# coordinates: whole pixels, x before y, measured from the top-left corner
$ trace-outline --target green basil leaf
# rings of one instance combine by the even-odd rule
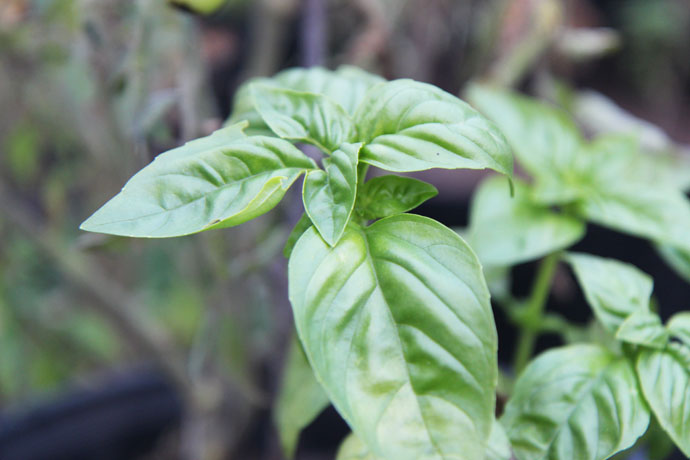
[[[467,244],[451,230],[430,219],[413,215],[403,214],[382,219],[366,228],[351,225],[335,247],[328,246],[313,228],[305,232],[294,248],[289,264],[289,293],[298,333],[314,371],[336,408],[373,454],[390,459],[449,458],[474,460],[484,455],[493,418],[497,378],[496,335],[488,293],[478,260]]]
[[[520,460],[542,460],[572,459],[603,460],[631,446],[647,429],[650,417],[649,410],[639,391],[634,369],[626,358],[617,356],[600,346],[580,344],[554,349],[539,356],[526,368],[516,383],[513,396],[508,403],[501,421],[511,442],[516,458]]]
[[[619,340],[626,342],[658,349],[663,349],[669,341],[669,332],[664,328],[658,315],[652,312],[644,310],[638,310],[631,314],[621,325],[616,333],[615,337]]]
[[[540,258],[555,251],[568,247],[583,237],[585,231],[584,222],[571,216],[555,212],[547,207],[535,203],[531,200],[529,187],[521,181],[514,180],[514,197],[510,196],[508,183],[500,177],[492,177],[484,181],[476,191],[472,201],[470,217],[469,242],[484,265],[501,266],[509,266]]]
[[[512,155],[503,135],[494,124],[461,100],[431,85],[409,80],[398,80],[379,84],[371,88],[354,116],[360,139],[366,143],[360,158],[363,162],[391,171],[414,171],[435,168],[455,169],[459,168],[478,169],[490,168],[508,175],[512,175]]]
[[[283,87],[301,91],[306,91],[324,95],[338,104],[350,115],[354,114],[369,88],[386,80],[379,76],[362,70],[356,67],[344,65],[339,67],[335,72],[319,67],[288,69],[276,75],[273,81]]]
[[[690,349],[683,345],[672,343],[664,351],[645,349],[640,350],[637,362],[637,374],[645,397],[657,419],[662,427],[686,456],[690,457],[690,363],[688,359]]]
[[[311,227],[312,223],[305,211],[301,216],[289,235],[283,249],[283,254],[285,258],[289,258],[294,246],[303,233]]]
[[[324,240],[331,246],[335,245],[342,235],[349,220],[355,204],[357,181],[357,168],[358,154],[362,144],[344,144],[332,154],[331,158],[324,160],[325,170],[313,170],[308,172],[304,181],[303,192],[303,199],[306,212]]]
[[[676,314],[671,317],[667,324],[667,329],[671,335],[681,340],[686,345],[690,348],[690,312],[684,311]]]
[[[294,457],[300,432],[314,420],[330,403],[326,394],[316,380],[301,346],[294,336],[291,342],[283,374],[281,390],[278,395],[274,417],[284,455],[290,459]]]
[[[366,445],[353,433],[352,433],[346,437],[339,448],[336,456],[336,460],[382,460],[382,458],[372,455]]]
[[[260,83],[255,83],[250,86],[250,92],[253,98],[255,107],[263,119],[273,132],[281,138],[313,144],[329,154],[346,141],[350,141],[355,137],[356,131],[353,121],[343,108],[323,95],[306,92],[301,92]]]
[[[633,266],[619,261],[580,253],[569,253],[566,258],[571,265],[588,302],[598,319],[610,332],[615,333],[628,316],[638,310],[648,311],[654,281],[649,276]]]
[[[657,251],[666,262],[680,276],[690,284],[690,250],[685,250],[665,244],[656,244]]]
[[[600,181],[595,188],[591,188],[580,205],[580,212],[591,221],[626,233],[651,239],[656,242],[668,243],[684,251],[690,251],[690,234],[687,230],[690,226],[690,202],[679,190],[666,188],[662,185],[607,182]]]
[[[366,219],[376,219],[410,211],[429,199],[435,197],[439,191],[432,185],[414,178],[392,175],[386,175],[373,178],[365,183],[359,193],[358,200],[356,206],[360,215]]]
[[[224,128],[211,135],[162,154],[130,179],[122,190],[81,225],[82,230],[136,237],[169,237],[190,234],[214,228],[222,228],[238,225],[270,210],[278,203],[292,183],[305,171],[316,167],[315,163],[287,141],[266,137],[246,137],[240,132],[243,125]]]
[[[485,456],[485,460],[509,460],[512,454],[510,442],[502,425],[496,420],[493,422],[487,449]]]
[[[255,108],[250,94],[249,87],[252,83],[262,83],[296,91],[320,94],[330,99],[343,108],[349,115],[353,115],[357,107],[363,99],[366,92],[370,87],[386,80],[378,76],[350,66],[341,66],[335,72],[319,67],[287,69],[270,78],[260,78],[252,79],[240,86],[235,95],[232,113],[229,122],[233,123],[243,120],[249,121],[248,134],[273,134]]]
[[[496,123],[512,147],[520,164],[535,178],[552,177],[571,167],[582,139],[574,122],[563,110],[509,91],[479,84],[473,84],[468,88],[467,96],[472,105]],[[569,197],[560,197],[558,201],[568,201]],[[559,178],[559,183],[568,182]],[[566,189],[561,192],[570,192]]]

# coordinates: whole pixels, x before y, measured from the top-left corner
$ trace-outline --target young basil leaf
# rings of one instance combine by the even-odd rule
[[[653,287],[653,280],[649,276],[633,266],[613,259],[608,259],[581,253],[569,253],[566,258],[571,265],[588,302],[598,320],[611,332],[615,333],[627,317],[638,310],[648,311],[650,299]]]
[[[300,92],[259,83],[250,84],[250,92],[253,98],[255,107],[265,122],[275,134],[282,138],[309,143],[318,147],[325,152],[330,153],[346,141],[350,141],[355,137],[356,131],[353,121],[343,108],[326,97],[321,95],[307,92]]]
[[[680,344],[670,343],[666,350],[641,349],[637,362],[637,374],[645,397],[656,417],[662,427],[686,456],[690,457],[690,348]]]
[[[565,460],[578,459],[603,460],[631,446],[647,429],[650,417],[649,410],[639,391],[634,369],[627,359],[613,354],[600,346],[580,344],[554,349],[539,356],[526,368],[516,383],[513,396],[508,403],[501,421],[512,444],[516,457],[520,460]]]
[[[352,433],[346,437],[339,448],[336,456],[336,460],[382,460],[382,458],[375,456],[369,452],[369,450],[365,444],[353,433]]]
[[[565,112],[557,108],[509,91],[479,84],[472,84],[467,91],[467,97],[471,104],[497,124],[514,150],[519,163],[535,178],[552,177],[559,172],[570,168],[582,140],[575,123]],[[559,201],[567,201],[564,197]]]
[[[428,218],[403,214],[382,219],[366,228],[351,225],[335,247],[328,246],[313,228],[305,232],[293,250],[289,264],[289,293],[299,336],[315,372],[336,408],[372,453],[389,459],[448,458],[474,460],[484,455],[494,416],[495,390],[497,380],[496,335],[488,293],[478,260],[467,244],[451,230]]]
[[[277,400],[274,416],[275,424],[278,430],[284,455],[289,459],[294,458],[300,432],[314,420],[329,404],[328,397],[316,380],[300,344],[295,335],[291,341],[283,374],[282,385]]]
[[[308,92],[323,95],[342,107],[351,117],[355,110],[370,87],[386,80],[378,76],[350,66],[341,66],[335,72],[319,67],[287,69],[270,78],[259,78],[250,80],[242,85],[237,91],[234,98],[234,103],[230,123],[246,120],[250,122],[247,134],[257,134],[272,135],[273,133],[256,110],[248,87],[253,83],[261,83],[302,92]]]
[[[302,215],[298,221],[295,225],[288,237],[283,250],[283,254],[285,258],[289,258],[294,246],[303,233],[311,227],[312,223],[305,211]]]
[[[659,254],[671,268],[688,283],[690,283],[690,250],[685,250],[665,244],[657,244],[656,248]]]
[[[667,324],[667,329],[671,335],[681,340],[686,345],[690,348],[690,312],[685,311],[676,314],[671,317]]]
[[[644,310],[637,310],[629,316],[621,325],[615,335],[616,339],[626,342],[658,349],[663,349],[669,341],[669,333],[662,324],[659,316],[655,313]]]
[[[487,460],[509,460],[512,454],[510,442],[502,425],[496,420],[494,420],[488,443],[487,450],[484,459]]]
[[[369,91],[354,116],[360,138],[366,145],[362,150],[361,161],[387,170],[398,172],[424,170],[432,168],[455,169],[459,168],[478,169],[490,168],[508,175],[512,175],[512,155],[504,137],[495,125],[461,100],[431,85],[409,80],[397,80],[373,86]]]
[[[356,67],[344,65],[339,67],[335,72],[320,67],[300,68],[288,69],[278,74],[273,78],[274,82],[282,87],[324,95],[338,104],[350,115],[354,114],[369,88],[386,80],[379,76],[362,70]]]
[[[360,191],[356,205],[358,213],[366,219],[376,219],[406,212],[415,208],[427,200],[437,195],[439,191],[432,185],[414,178],[392,175],[386,175],[373,178],[365,183]]]
[[[136,237],[170,237],[190,234],[214,228],[221,228],[238,225],[270,210],[278,203],[292,183],[305,171],[316,167],[315,163],[287,141],[274,138],[244,136],[236,125],[220,130],[211,135],[162,154],[130,179],[120,193],[109,201],[81,225],[82,230]]]
[[[356,144],[344,144],[332,154],[331,158],[324,160],[325,170],[313,170],[308,172],[304,181],[303,192],[303,200],[306,212],[324,240],[331,246],[335,245],[341,237],[350,218],[355,203],[357,182],[357,166],[358,156],[362,143]]]
[[[469,235],[469,242],[484,265],[499,266],[508,266],[533,260],[569,246],[581,239],[585,232],[585,222],[571,216],[554,212],[547,207],[535,203],[531,200],[529,186],[518,180],[514,180],[514,197],[510,196],[507,182],[499,177],[491,177],[484,181],[475,192],[471,207]]]

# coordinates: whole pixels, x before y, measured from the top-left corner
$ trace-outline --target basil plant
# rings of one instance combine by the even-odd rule
[[[690,267],[690,209],[673,166],[658,168],[628,138],[608,137],[588,142],[581,138],[572,121],[560,111],[506,92],[474,85],[468,95],[479,111],[437,87],[410,80],[387,81],[349,66],[332,72],[321,68],[286,70],[272,78],[253,79],[238,90],[229,124],[213,134],[164,153],[130,179],[121,191],[81,225],[83,230],[135,237],[172,237],[239,225],[273,209],[301,175],[304,213],[286,242],[289,293],[298,339],[290,348],[275,417],[286,456],[293,456],[300,431],[331,403],[353,430],[338,451],[338,459],[443,459],[468,460],[605,459],[651,437],[650,421],[690,456],[690,315],[678,314],[664,326],[651,304],[652,279],[632,266],[590,255],[562,252],[583,237],[587,220],[651,239],[678,268]],[[507,177],[488,177],[474,197],[467,238],[431,219],[407,213],[438,192],[431,184],[393,173],[366,179],[370,165],[394,173],[432,169],[490,169]],[[607,340],[579,334],[579,341],[544,353],[529,363],[537,335],[560,320],[543,310],[553,271],[561,259],[572,266]],[[499,420],[495,419],[498,378],[496,330],[490,302],[490,286],[495,299],[509,306],[510,316],[521,330],[514,367],[520,378],[503,390],[509,400]],[[511,265],[543,258],[530,299],[512,299],[503,287]],[[531,178],[527,181],[512,179],[512,149]],[[294,145],[311,144],[322,153],[319,164]],[[648,187],[663,179],[664,189]]]

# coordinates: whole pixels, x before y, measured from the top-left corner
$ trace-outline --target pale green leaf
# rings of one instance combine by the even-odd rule
[[[649,276],[633,266],[619,261],[580,253],[569,253],[566,260],[571,264],[580,285],[590,306],[593,310],[597,318],[610,332],[615,333],[628,316],[638,310],[648,311],[653,285],[653,281]]]
[[[678,338],[690,348],[690,311],[682,311],[672,316],[669,320],[666,327],[671,335]]]
[[[284,455],[288,458],[293,458],[296,450],[300,432],[307,426],[330,404],[327,396],[315,378],[301,346],[295,336],[291,341],[283,374],[281,387],[278,396],[274,415],[274,419],[279,435]]]
[[[261,83],[250,84],[250,92],[256,109],[266,123],[275,134],[285,139],[310,143],[318,147],[325,152],[330,153],[346,141],[350,141],[355,137],[356,131],[354,123],[344,109],[334,102],[322,95],[277,87]]]
[[[658,244],[656,247],[658,252],[667,263],[674,269],[676,273],[689,283],[690,283],[690,250],[684,250],[665,244]]]
[[[308,172],[304,181],[303,192],[303,199],[306,212],[324,240],[331,246],[335,245],[342,235],[349,220],[355,203],[357,183],[357,162],[361,144],[343,144],[340,148],[333,152],[331,157],[324,160],[325,170],[313,170]]]
[[[623,232],[650,239],[656,242],[667,243],[685,251],[690,251],[690,201],[678,190],[664,187],[663,184],[650,184],[620,183],[599,181],[597,188],[591,188],[579,206],[580,211],[589,221]]]
[[[467,91],[468,100],[481,112],[496,123],[511,145],[520,164],[535,178],[552,177],[571,167],[582,140],[576,125],[564,111],[555,107],[506,90],[484,85],[472,84]],[[568,201],[573,196],[562,196],[557,199],[562,202]],[[567,188],[561,192],[568,192]]]
[[[382,460],[382,457],[379,457],[372,455],[366,445],[353,433],[352,433],[346,437],[339,448],[336,456],[336,460]]]
[[[489,168],[508,175],[512,175],[512,155],[503,135],[494,124],[458,98],[431,85],[410,80],[397,80],[377,85],[371,88],[354,116],[360,138],[366,144],[361,153],[361,161],[391,171],[414,171],[435,168],[455,169],[459,168],[478,169]]]
[[[484,459],[487,460],[509,460],[512,454],[510,442],[504,429],[498,420],[494,420],[488,443],[487,450]]]
[[[647,429],[650,417],[649,410],[638,390],[638,385],[633,367],[625,357],[616,356],[602,347],[582,344],[553,349],[539,356],[526,368],[516,383],[513,395],[507,405],[501,421],[510,439],[517,460],[603,460],[631,446]]]
[[[232,113],[229,122],[232,123],[243,120],[248,120],[250,124],[247,134],[273,134],[255,108],[250,94],[249,87],[252,83],[262,83],[302,92],[308,92],[323,95],[342,107],[349,115],[353,115],[368,89],[372,86],[386,80],[378,76],[350,66],[341,66],[335,72],[321,67],[301,68],[293,68],[282,71],[271,78],[258,78],[250,80],[242,85],[235,94]]]
[[[357,204],[357,210],[365,219],[376,219],[402,213],[413,209],[439,193],[433,185],[413,178],[393,175],[386,175],[373,178],[366,182],[359,192]]]
[[[662,324],[661,320],[657,314],[646,310],[637,310],[625,319],[614,336],[619,340],[626,342],[658,349],[663,349],[669,341],[669,333]]]
[[[294,248],[289,264],[289,293],[299,336],[315,372],[334,405],[353,430],[374,454],[394,460],[439,459],[475,460],[484,456],[493,418],[497,377],[496,334],[488,293],[478,260],[467,244],[451,230],[428,218],[403,214],[382,219],[366,228],[351,225],[335,247],[328,246],[313,228],[304,233]]]
[[[690,361],[688,357],[690,350],[685,345],[670,343],[666,350],[658,350],[644,349],[640,351],[637,362],[637,374],[645,397],[660,424],[686,456],[690,457]]]
[[[240,224],[270,210],[278,203],[292,183],[305,171],[316,167],[313,161],[288,142],[280,139],[259,136],[247,137],[241,133],[242,125],[224,128],[211,135],[162,154],[130,179],[121,191],[82,224],[81,229],[96,232],[138,237],[169,237],[190,234],[214,228],[222,228]]]
[[[568,247],[581,239],[585,232],[585,222],[571,216],[553,211],[547,207],[534,203],[531,198],[529,186],[518,180],[514,181],[514,197],[511,197],[507,181],[499,177],[493,177],[484,181],[475,192],[471,206],[469,236],[469,242],[484,265],[505,266],[513,265],[537,259],[556,251]]]

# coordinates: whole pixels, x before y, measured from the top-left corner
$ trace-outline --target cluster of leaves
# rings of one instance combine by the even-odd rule
[[[614,347],[583,343],[549,351],[532,362],[519,377],[500,423],[494,416],[498,369],[496,359],[497,337],[484,274],[504,274],[511,265],[555,254],[583,237],[587,220],[650,239],[675,255],[690,251],[690,205],[680,189],[627,138],[608,136],[587,143],[567,116],[556,109],[498,90],[474,85],[468,95],[487,118],[457,98],[429,85],[409,80],[389,81],[346,66],[337,70],[291,69],[268,79],[252,80],[239,90],[228,127],[159,156],[81,226],[85,230],[139,237],[170,237],[239,225],[274,208],[302,173],[304,213],[287,241],[289,291],[299,340],[291,348],[276,418],[286,453],[292,456],[300,432],[330,401],[354,431],[341,447],[338,459],[508,459],[513,453],[519,460],[572,458],[604,459],[633,445],[649,426],[650,408],[662,427],[687,455],[690,451],[690,378],[690,322],[686,314],[677,315],[665,327],[650,307],[651,280],[631,266],[582,254],[567,254],[598,320],[615,338]],[[511,176],[512,164],[509,143],[532,181],[515,180],[513,197],[497,177],[482,183],[473,202],[468,244],[456,233],[433,220],[406,213],[437,193],[431,185],[407,177],[387,175],[365,180],[369,165],[395,173],[440,168],[490,169]],[[292,143],[311,143],[324,154],[320,166]],[[515,314],[519,321],[535,323],[541,319]]]

